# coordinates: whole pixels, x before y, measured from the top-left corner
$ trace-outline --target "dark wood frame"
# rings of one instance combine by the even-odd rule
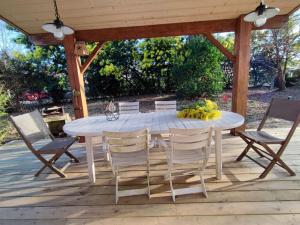
[[[35,177],[39,176],[44,169],[48,168],[60,176],[60,177],[65,178],[66,176],[63,171],[63,170],[57,168],[54,164],[63,154],[65,154],[72,160],[77,163],[80,161],[72,154],[68,151],[69,147],[78,139],[69,137],[70,138],[72,139],[69,143],[62,148],[52,149],[46,150],[46,149],[41,151],[37,149],[34,148],[32,144],[23,133],[20,129],[18,125],[14,122],[13,118],[11,115],[10,120],[25,143],[29,149],[44,165],[40,170],[35,173]],[[48,134],[52,141],[55,141],[55,137],[49,132]],[[54,155],[48,160],[42,155],[44,155]],[[46,123],[45,126],[47,126]]]
[[[291,101],[295,102],[298,107],[298,113],[296,117],[290,119],[288,115],[278,118],[293,121],[293,124],[287,135],[285,139],[280,140],[276,138],[272,143],[272,140],[267,143],[258,140],[254,138],[247,137],[247,132],[240,132],[239,134],[242,139],[247,143],[246,147],[236,160],[241,161],[245,156],[262,167],[265,168],[264,172],[258,178],[265,178],[275,165],[277,165],[283,168],[292,176],[296,175],[294,171],[288,166],[283,161],[280,157],[281,157],[296,129],[300,122],[300,101],[289,100],[287,98],[285,101]],[[266,121],[270,114],[270,111],[273,110],[273,103],[276,101],[283,101],[282,99],[272,99],[272,100],[257,130],[258,132],[262,130],[264,126]],[[266,166],[251,157],[247,154],[251,148],[261,157],[266,159],[271,162]],[[277,152],[273,151],[269,146],[269,144],[276,144],[280,146]],[[282,106],[282,109],[276,109],[280,115],[285,110],[292,110],[287,107]],[[253,144],[257,144],[263,147],[265,150],[261,149]],[[278,117],[272,116],[270,116],[276,118]]]

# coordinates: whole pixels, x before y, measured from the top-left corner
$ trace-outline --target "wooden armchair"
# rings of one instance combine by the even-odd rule
[[[258,128],[257,131],[248,131],[239,133],[240,137],[248,144],[242,153],[237,159],[237,161],[242,160],[245,156],[259,165],[266,169],[264,171],[260,176],[260,178],[264,178],[271,170],[275,165],[275,164],[285,169],[292,177],[296,174],[283,162],[284,161],[280,158],[286,148],[296,129],[300,121],[300,100],[277,99],[273,99],[271,102],[269,107]],[[266,121],[269,117],[274,118],[281,119],[294,122],[285,139],[283,139],[273,136],[262,130],[264,125]],[[271,162],[266,166],[262,164],[248,155],[247,154],[250,149],[253,149],[259,156],[265,158]],[[270,144],[274,144],[279,145],[279,149],[276,152],[269,147]],[[264,150],[260,148],[256,144],[264,148]]]
[[[28,113],[16,116],[12,116],[10,117],[13,124],[24,141],[27,146],[31,151],[44,165],[34,176],[39,176],[42,171],[47,167],[61,177],[67,177],[64,173],[64,169],[60,169],[56,168],[53,164],[64,154],[71,158],[74,162],[80,162],[77,158],[68,151],[69,147],[76,141],[76,138],[71,137],[63,138],[54,138],[39,112],[36,109],[35,111]],[[33,144],[42,139],[51,139],[51,141],[47,144],[38,149],[35,148]],[[48,161],[43,155],[53,155]],[[66,166],[62,167],[66,169]]]

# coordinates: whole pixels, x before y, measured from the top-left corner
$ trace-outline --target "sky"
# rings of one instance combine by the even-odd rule
[[[17,44],[16,44],[11,40],[14,38],[19,34],[19,32],[8,30],[6,27],[6,23],[0,19],[0,53],[2,50],[6,50],[7,52],[11,54],[15,51],[20,52],[25,52],[26,50],[25,46]]]

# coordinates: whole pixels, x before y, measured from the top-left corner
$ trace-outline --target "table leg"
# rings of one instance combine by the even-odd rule
[[[216,166],[216,176],[218,180],[222,179],[222,131],[220,130],[215,130],[215,148]]]
[[[103,135],[102,138],[102,146],[103,150],[104,158],[106,161],[111,161],[110,156],[108,152],[108,148],[105,137]]]
[[[96,181],[95,170],[94,159],[93,148],[92,137],[85,137],[86,147],[87,160],[88,168],[89,180],[91,183],[95,183]]]

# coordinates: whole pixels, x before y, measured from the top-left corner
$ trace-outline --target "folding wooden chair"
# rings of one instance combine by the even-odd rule
[[[179,129],[175,128],[169,130],[170,134],[170,143],[168,146],[167,142],[163,142],[165,147],[167,147],[168,174],[168,178],[170,182],[170,186],[172,194],[172,198],[175,203],[176,195],[190,194],[195,193],[203,193],[205,197],[208,197],[203,177],[203,174],[208,162],[211,146],[212,132],[212,128],[194,129]],[[175,177],[176,167],[177,165],[181,165],[183,164],[189,165],[194,164],[196,165],[196,169],[189,169],[188,171],[178,172],[181,174],[188,172],[192,172],[200,177],[201,186],[187,187],[189,188],[174,189],[173,184],[173,174]]]
[[[271,170],[275,165],[275,164],[285,169],[292,176],[296,175],[283,161],[280,157],[281,157],[283,153],[295,131],[300,121],[300,100],[277,99],[273,99],[271,102],[269,107],[258,128],[257,131],[248,131],[239,133],[240,137],[248,144],[242,153],[237,159],[237,161],[242,160],[245,156],[259,165],[265,169],[263,173],[258,178],[264,178]],[[294,122],[285,139],[282,139],[271,135],[266,132],[262,131],[264,125],[266,121],[269,117],[274,118],[281,119]],[[265,158],[271,162],[266,166],[251,157],[247,154],[250,149],[253,149],[259,156]],[[273,150],[268,146],[271,144],[275,144],[280,146],[277,152]],[[264,150],[255,145],[263,146]]]
[[[65,166],[61,169],[56,168],[53,164],[64,154],[71,158],[74,162],[80,162],[77,158],[68,151],[69,147],[76,141],[76,138],[71,137],[63,138],[54,138],[39,112],[40,111],[36,110],[35,111],[28,113],[16,116],[12,116],[10,117],[13,124],[24,141],[33,154],[45,165],[35,174],[36,178],[46,168],[48,168],[57,174],[61,177],[67,177],[64,173]],[[45,145],[38,149],[36,149],[32,144],[42,139],[50,139],[52,141]],[[53,155],[48,161],[43,155]]]
[[[116,187],[116,205],[118,202],[119,197],[147,194],[150,199],[150,187],[149,172],[150,168],[149,159],[149,134],[147,129],[137,131],[129,132],[103,132],[105,143],[106,146],[110,155],[112,169],[115,177]],[[145,165],[147,173],[147,187],[141,189],[119,190],[118,186],[120,178],[119,171],[120,167],[127,167],[135,165]]]
[[[139,113],[139,102],[119,102],[119,113],[122,114],[132,114]]]

